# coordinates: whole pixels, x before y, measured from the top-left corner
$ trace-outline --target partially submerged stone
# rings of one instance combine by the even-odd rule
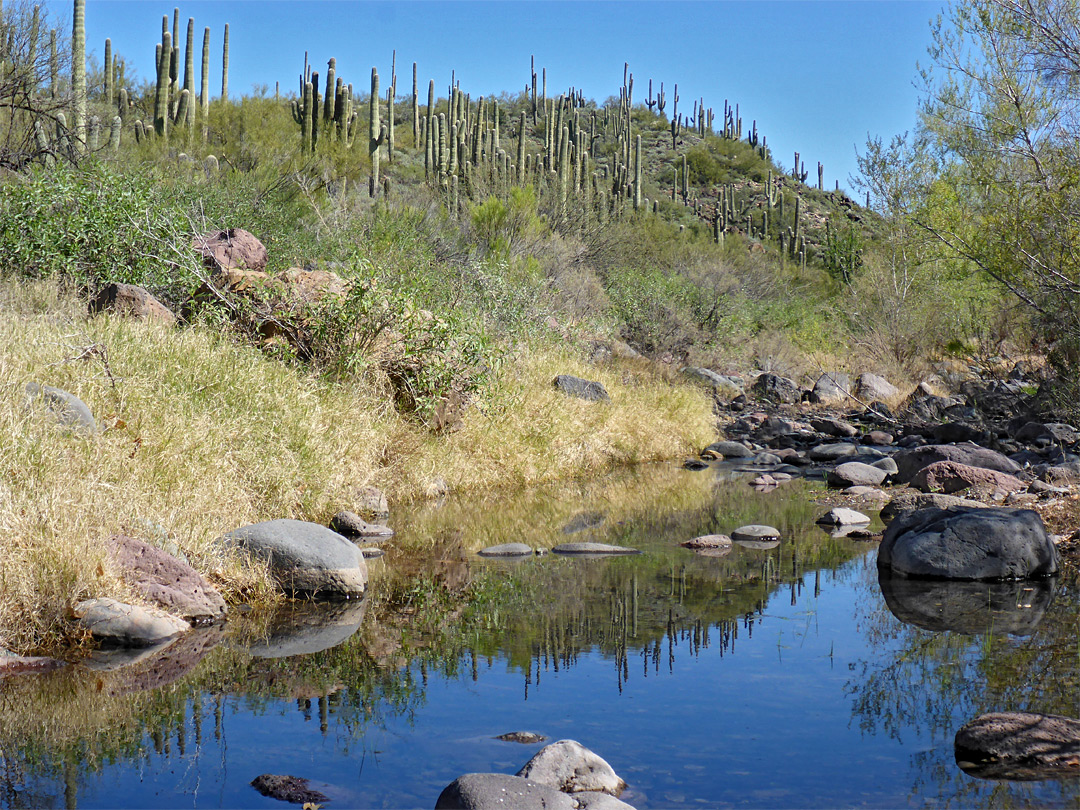
[[[551,549],[554,554],[577,556],[610,556],[637,554],[641,553],[640,550],[627,547],[591,542],[572,542],[557,545]]]
[[[687,548],[696,550],[703,549],[730,549],[732,545],[732,538],[722,534],[715,534],[699,536],[680,543],[680,546]]]
[[[1080,720],[1066,716],[1019,712],[982,714],[959,729],[953,739],[957,764],[969,774],[990,779],[1018,779],[1077,778],[1080,774]]]
[[[731,538],[733,542],[747,548],[762,549],[775,548],[780,542],[780,531],[773,527],[764,525],[751,524],[737,528],[731,532]]]
[[[328,796],[310,787],[310,779],[288,775],[263,774],[254,779],[250,784],[262,795],[282,801],[298,804],[320,803],[328,801]]]
[[[552,786],[521,777],[495,773],[471,773],[458,777],[443,790],[436,801],[435,810],[577,810],[578,805],[569,795]]]
[[[847,526],[865,524],[869,524],[871,519],[867,516],[857,511],[841,507],[837,507],[830,510],[817,519],[816,523],[833,526]]]
[[[375,541],[388,539],[394,535],[394,531],[387,526],[367,522],[356,513],[346,510],[341,510],[335,514],[330,523],[329,529],[349,538],[362,538]]]
[[[104,642],[121,646],[142,647],[170,638],[190,629],[190,625],[185,621],[160,610],[122,603],[117,600],[105,597],[85,600],[75,605],[73,612],[78,622],[96,638]]]
[[[522,744],[537,744],[546,741],[547,737],[538,733],[522,731],[516,731],[497,735],[494,739]]]
[[[533,556],[533,551],[531,547],[523,543],[507,543],[484,548],[478,552],[478,556],[498,558],[516,557]]]

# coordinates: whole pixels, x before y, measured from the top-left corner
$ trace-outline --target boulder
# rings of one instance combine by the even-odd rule
[[[967,773],[989,779],[1020,779],[1075,778],[1080,770],[1080,719],[1063,716],[1021,712],[1001,712],[981,715],[958,729],[954,739],[956,761]]]
[[[889,477],[897,474],[899,470],[895,460],[890,457],[885,457],[869,463],[870,465],[884,471]]]
[[[104,286],[90,301],[88,307],[90,314],[96,314],[107,311],[116,314],[142,320],[157,321],[170,326],[175,324],[176,320],[175,314],[146,290],[136,285],[117,283],[111,283]]]
[[[387,526],[369,523],[352,511],[343,510],[336,513],[330,522],[329,529],[349,538],[362,538],[375,541],[384,540],[393,536],[394,531]]]
[[[109,550],[120,571],[122,578],[142,597],[171,613],[194,623],[217,621],[225,617],[227,610],[224,600],[212,585],[195,569],[162,550],[141,540],[116,534],[109,540]]]
[[[751,387],[751,393],[757,397],[779,403],[795,403],[799,401],[802,391],[796,382],[788,378],[769,373],[764,373],[757,378]]]
[[[680,546],[691,549],[716,549],[725,548],[729,549],[732,545],[732,539],[725,535],[719,534],[699,536],[686,541],[681,542]]]
[[[625,789],[626,784],[603,758],[574,740],[562,740],[546,746],[534,755],[516,775],[541,784],[548,785],[566,793],[573,793],[581,791],[597,791],[617,796]]]
[[[980,468],[949,461],[937,461],[923,468],[910,479],[910,486],[924,492],[937,492],[949,494],[967,489],[974,486],[1010,492],[1014,492],[1027,489],[1027,484],[1010,475],[993,470]]]
[[[1073,444],[1080,441],[1080,432],[1070,425],[1062,423],[1027,422],[1014,433],[1015,440],[1026,442],[1034,442],[1040,440],[1047,442],[1056,442],[1064,444]]]
[[[389,510],[388,501],[384,493],[374,486],[362,486],[356,488],[352,493],[351,498],[353,510],[362,520],[378,525],[384,525],[389,518]]]
[[[731,537],[732,541],[742,544],[767,543],[777,543],[780,538],[780,533],[778,529],[765,525],[751,524],[737,528],[731,532]]]
[[[855,426],[848,422],[830,417],[815,418],[810,420],[811,427],[816,431],[823,434],[839,438],[852,438],[858,435],[859,431]]]
[[[286,592],[321,599],[347,599],[362,596],[366,588],[368,568],[359,549],[344,537],[319,524],[287,519],[280,519],[250,525],[231,531],[217,542],[224,547],[239,550],[268,563],[271,575]]]
[[[887,432],[879,430],[871,430],[863,439],[863,443],[873,446],[887,446],[892,444],[895,440],[893,435]]]
[[[880,468],[859,462],[847,462],[838,465],[828,472],[826,479],[829,486],[842,489],[854,486],[866,486],[875,487],[883,483],[887,476],[886,472]]]
[[[857,398],[865,402],[888,400],[897,396],[901,392],[883,377],[869,373],[862,373],[856,380],[854,393]]]
[[[73,613],[78,622],[96,638],[106,643],[129,647],[147,647],[189,630],[190,626],[186,621],[157,609],[122,603],[108,597],[85,600],[74,606]]]
[[[811,401],[828,404],[841,402],[846,399],[851,389],[851,382],[849,377],[846,373],[836,372],[828,372],[820,376],[815,383],[811,392]]]
[[[707,368],[693,367],[688,366],[681,369],[681,375],[692,381],[716,389],[727,389],[741,392],[742,386],[732,378],[715,372]]]
[[[235,269],[261,271],[266,267],[268,256],[265,246],[251,233],[242,229],[232,229],[211,231],[194,238],[192,244],[193,249],[202,256],[205,266],[212,272]]]
[[[539,810],[576,810],[577,804],[570,796],[554,787],[521,777],[495,773],[472,773],[458,777],[442,791],[436,802],[435,810]]]
[[[972,467],[977,467],[1015,475],[1021,471],[1019,465],[1000,453],[973,445],[927,445],[899,452],[893,458],[899,468],[895,479],[902,484],[911,480],[918,471],[932,463],[940,461],[950,461]]]
[[[711,444],[702,451],[702,455],[709,453],[713,453],[717,454],[722,458],[748,458],[753,456],[754,452],[741,443],[732,441],[721,441]]]
[[[627,547],[591,542],[572,542],[557,545],[552,549],[552,553],[571,556],[602,556],[640,554],[640,550]]]
[[[487,547],[478,551],[478,556],[499,558],[533,556],[533,551],[531,547],[523,543],[518,543],[514,542]]]
[[[1039,474],[1039,478],[1044,482],[1053,486],[1066,486],[1080,483],[1080,462],[1069,462],[1046,467]]]
[[[573,797],[577,804],[579,810],[636,810],[633,806],[609,794],[596,791],[584,791],[575,793]]]
[[[560,374],[553,379],[553,386],[566,395],[592,401],[610,401],[610,396],[601,382],[590,381],[570,375]]]
[[[1030,510],[997,507],[979,509],[953,507],[946,509],[927,509],[900,514],[890,525],[884,534],[878,555],[878,566],[901,576],[969,580],[994,580],[1044,577],[1056,573],[1059,565],[1059,555],[1038,514]]]
[[[522,744],[536,744],[544,742],[549,738],[545,736],[534,732],[518,731],[501,734],[494,737],[497,740]]]
[[[983,428],[961,422],[946,422],[932,426],[930,433],[937,444],[945,444],[965,442],[980,442],[987,438],[987,431]]]
[[[90,409],[82,400],[66,391],[51,386],[28,382],[24,389],[26,406],[30,409],[42,409],[56,423],[78,435],[89,436],[98,432],[98,425]]]
[[[837,507],[830,510],[817,519],[816,523],[833,526],[843,526],[869,524],[872,520],[867,516],[854,510],[840,507]]]

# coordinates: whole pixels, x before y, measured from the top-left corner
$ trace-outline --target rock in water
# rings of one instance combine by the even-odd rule
[[[1080,771],[1080,720],[1064,716],[1019,712],[982,714],[958,730],[954,740],[956,762],[969,774],[991,779],[1024,779],[1075,778]]]
[[[885,531],[878,555],[878,566],[903,576],[971,580],[1019,579],[1048,576],[1058,572],[1059,554],[1046,532],[1041,519],[1036,512],[1024,509],[951,507],[947,509],[929,509],[899,514]]]
[[[574,740],[562,740],[546,746],[534,755],[519,772],[517,776],[554,787],[563,792],[598,791],[618,796],[626,786],[625,781],[621,779],[604,759]]]
[[[578,805],[570,796],[551,786],[517,776],[493,773],[473,773],[460,776],[444,789],[438,798],[435,806],[436,810],[576,810]]]
[[[641,550],[620,546],[590,542],[573,542],[556,545],[551,551],[556,554],[580,556],[599,556],[618,555],[639,554]]]
[[[533,552],[531,547],[522,543],[507,543],[494,546],[487,547],[479,551],[478,555],[482,557],[491,557],[498,558],[532,556]]]
[[[110,598],[99,598],[81,601],[73,609],[75,617],[94,637],[111,644],[132,647],[146,647],[170,638],[190,629],[190,625],[183,620],[159,610],[126,604]]]
[[[309,779],[288,775],[262,774],[254,779],[250,784],[263,795],[282,801],[298,804],[318,803],[328,801],[328,797],[319,791],[309,788]]]
[[[819,518],[816,523],[820,524],[838,526],[845,526],[865,524],[870,523],[870,518],[862,513],[846,508],[838,507],[830,510]]]
[[[217,542],[227,548],[238,549],[267,562],[274,580],[287,592],[322,599],[348,599],[362,596],[366,588],[368,572],[362,553],[352,542],[322,525],[289,519],[280,519],[242,527],[227,534]]]

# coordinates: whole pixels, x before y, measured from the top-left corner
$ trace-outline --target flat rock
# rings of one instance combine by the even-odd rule
[[[884,534],[878,555],[878,566],[901,576],[969,580],[995,580],[1045,577],[1057,572],[1060,558],[1057,549],[1048,536],[1039,514],[1031,510],[996,507],[979,509],[952,507],[947,509],[929,509],[904,513],[894,519]]]
[[[329,528],[333,531],[350,538],[362,538],[374,540],[388,539],[394,535],[394,531],[386,526],[367,522],[354,512],[343,510],[335,514],[330,523]]]
[[[215,621],[225,617],[227,608],[223,598],[198,571],[164,551],[141,540],[116,534],[109,540],[109,550],[120,571],[122,578],[142,597],[171,613],[194,623]]]
[[[551,786],[566,793],[573,793],[581,791],[597,791],[617,796],[625,789],[626,784],[603,758],[574,740],[562,740],[546,746],[534,755],[519,772],[516,776]]]
[[[356,545],[336,532],[318,524],[288,519],[281,519],[241,527],[220,538],[218,543],[230,549],[238,549],[268,563],[271,576],[288,593],[322,599],[347,599],[362,596],[366,588],[368,572],[363,556]]]
[[[458,777],[443,790],[436,801],[435,810],[577,810],[578,805],[570,796],[554,787],[521,777],[495,773],[471,773]]]
[[[122,603],[114,599],[106,597],[86,600],[78,603],[73,610],[76,619],[96,638],[104,642],[121,646],[142,647],[173,637],[190,629],[190,625],[185,621],[160,610]]]
[[[833,526],[847,526],[865,524],[869,524],[872,520],[867,516],[854,510],[841,507],[837,507],[830,510],[817,519],[816,523]]]
[[[562,374],[556,376],[553,381],[553,386],[566,395],[592,401],[610,401],[610,397],[602,383],[583,379],[570,375]]]
[[[487,547],[478,552],[478,556],[485,557],[512,557],[533,556],[533,551],[531,547],[523,543],[518,543],[508,543]]]
[[[858,485],[849,487],[843,490],[843,494],[862,499],[879,501],[888,500],[889,496],[882,490],[875,487]]]
[[[933,493],[909,492],[898,493],[880,512],[880,516],[883,521],[890,521],[903,512],[914,511],[927,508],[935,508],[944,509],[954,506],[958,506],[974,508],[983,508],[987,505],[980,502],[956,496]]]
[[[592,555],[596,556],[619,555],[640,554],[640,550],[622,546],[591,542],[572,542],[557,545],[551,549],[553,553],[564,555]]]
[[[825,462],[833,462],[843,458],[857,455],[859,451],[857,446],[851,443],[843,442],[818,445],[810,449],[807,454],[810,459],[814,461]]]
[[[858,462],[847,462],[838,465],[827,473],[826,480],[829,486],[843,489],[854,486],[866,486],[875,487],[884,482],[887,477],[887,473],[878,467]]]
[[[157,321],[170,326],[176,323],[176,315],[145,289],[136,285],[117,283],[108,283],[90,301],[88,307],[90,313],[95,314],[107,311],[116,314],[141,320]]]
[[[536,744],[544,742],[549,738],[545,736],[534,732],[518,731],[501,734],[493,738],[503,741],[523,744]]]
[[[26,406],[31,409],[42,409],[54,422],[78,435],[87,436],[97,433],[99,429],[96,421],[89,407],[75,395],[58,388],[29,381],[24,388]]]
[[[968,466],[992,470],[1012,475],[1018,474],[1021,470],[1020,466],[1002,454],[991,450],[973,445],[928,445],[899,452],[893,458],[899,468],[895,478],[899,483],[908,483],[917,472],[932,463],[942,461],[950,461]]]
[[[1018,779],[1075,778],[1080,772],[1080,720],[1065,716],[1018,712],[982,714],[959,729],[954,738],[956,762],[968,773],[989,779]]]
[[[739,527],[731,532],[731,539],[735,542],[743,543],[750,542],[766,542],[779,541],[780,537],[780,532],[775,528],[767,525],[752,524]]]
[[[328,801],[328,796],[310,787],[309,779],[288,775],[262,774],[254,779],[250,784],[262,795],[282,801],[298,804],[320,803]]]
[[[1012,492],[1026,490],[1029,485],[1011,475],[993,470],[975,467],[949,461],[939,461],[930,464],[918,471],[910,480],[911,486],[924,492],[938,492],[946,494],[957,492],[976,486]]]
[[[680,543],[680,546],[687,548],[696,550],[701,549],[716,549],[725,548],[729,549],[732,545],[732,539],[725,535],[719,534],[699,536]]]

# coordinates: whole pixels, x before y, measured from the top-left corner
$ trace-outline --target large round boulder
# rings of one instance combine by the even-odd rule
[[[348,599],[364,595],[368,576],[367,565],[359,548],[344,537],[319,524],[289,519],[280,519],[241,527],[226,534],[217,542],[227,548],[239,550],[267,563],[271,574],[280,587],[290,594],[308,596],[319,599]]]
[[[853,486],[877,486],[883,483],[887,476],[887,472],[878,467],[860,462],[851,461],[840,464],[827,473],[827,484],[831,487],[844,489]]]
[[[517,776],[554,787],[563,792],[572,793],[580,791],[598,791],[618,796],[627,785],[604,759],[575,740],[562,740],[546,746],[534,755],[519,772]]]
[[[436,802],[436,810],[518,810],[575,810],[577,803],[567,794],[555,787],[518,776],[495,773],[471,773],[458,777],[442,791]]]
[[[878,555],[878,566],[901,576],[969,580],[1021,579],[1048,576],[1058,572],[1059,555],[1038,514],[1030,510],[993,507],[981,509],[952,507],[945,509],[926,509],[899,515],[885,531]]]
[[[935,462],[944,461],[954,462],[968,466],[998,471],[1014,476],[1021,471],[1020,466],[1009,458],[995,451],[973,445],[946,445],[927,445],[900,452],[893,456],[898,468],[895,480],[901,483],[907,483],[923,468]]]

